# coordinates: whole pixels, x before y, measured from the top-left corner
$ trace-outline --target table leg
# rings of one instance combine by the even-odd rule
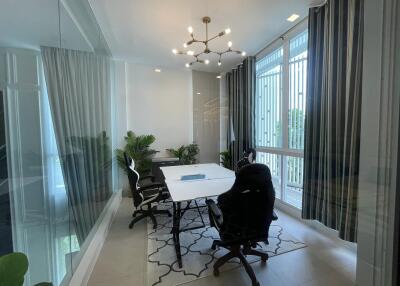
[[[179,268],[182,268],[182,260],[180,242],[179,233],[180,235],[180,229],[181,209],[181,203],[179,202],[173,202],[173,226],[172,231],[176,254]]]

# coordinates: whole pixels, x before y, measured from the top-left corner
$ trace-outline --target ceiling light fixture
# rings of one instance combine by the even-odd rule
[[[160,71],[162,70],[158,68],[157,67],[154,71],[158,73],[162,72]]]
[[[219,75],[215,77],[218,79],[221,79],[221,76]]]
[[[200,43],[204,44],[205,48],[202,52],[196,53],[193,51],[189,51],[185,52],[183,51],[179,51],[176,49],[171,50],[175,54],[181,54],[195,57],[193,61],[184,65],[188,68],[195,63],[199,63],[208,64],[211,62],[207,59],[203,60],[199,57],[205,54],[215,54],[219,56],[218,62],[218,66],[222,66],[222,55],[229,53],[235,53],[244,56],[247,54],[243,51],[235,50],[232,49],[232,43],[230,40],[228,43],[228,49],[222,52],[216,51],[211,51],[209,47],[209,42],[217,38],[231,33],[231,29],[228,28],[214,36],[209,39],[208,32],[208,25],[211,21],[211,17],[206,16],[202,18],[202,20],[206,27],[206,40],[199,40],[194,37],[193,30],[191,26],[188,27],[188,31],[190,34],[191,40],[183,44],[183,47],[186,48],[194,43]]]
[[[287,18],[287,21],[292,22],[296,21],[299,17],[299,15],[297,14],[293,14]]]

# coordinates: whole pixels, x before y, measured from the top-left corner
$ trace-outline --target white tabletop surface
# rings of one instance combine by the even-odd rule
[[[204,164],[186,165],[162,167],[160,168],[164,175],[167,186],[173,200],[174,201],[185,201],[200,198],[216,196],[221,194],[229,190],[235,181],[235,173],[230,170],[213,163],[209,164]],[[204,174],[205,178],[201,179],[182,181],[181,177],[185,175],[193,175],[195,174]]]

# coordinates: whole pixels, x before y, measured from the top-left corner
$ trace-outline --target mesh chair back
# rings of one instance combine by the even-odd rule
[[[125,153],[124,154],[125,162],[127,170],[129,183],[132,195],[133,201],[134,206],[136,207],[140,205],[143,201],[144,199],[142,191],[140,190],[139,183],[140,174],[135,170],[135,163],[133,159]]]

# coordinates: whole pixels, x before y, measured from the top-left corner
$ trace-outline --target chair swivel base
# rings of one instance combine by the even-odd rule
[[[135,223],[149,216],[153,223],[153,229],[156,229],[157,227],[157,221],[155,217],[155,214],[165,214],[169,216],[167,217],[171,217],[172,216],[169,210],[159,210],[155,207],[150,207],[146,210],[142,209],[137,210],[132,214],[133,218],[129,225],[129,228],[132,229]],[[141,215],[137,216],[135,216],[139,214]]]
[[[252,286],[258,286],[261,284],[257,280],[254,272],[249,263],[246,259],[246,255],[250,255],[259,256],[264,264],[269,258],[267,253],[258,250],[252,249],[250,245],[244,246],[243,248],[239,245],[235,245],[229,246],[224,242],[217,240],[213,241],[212,249],[216,249],[216,246],[220,246],[226,248],[231,251],[226,254],[218,259],[215,263],[213,267],[213,274],[218,277],[219,273],[219,268],[224,264],[233,258],[237,257],[243,265],[252,282]]]

